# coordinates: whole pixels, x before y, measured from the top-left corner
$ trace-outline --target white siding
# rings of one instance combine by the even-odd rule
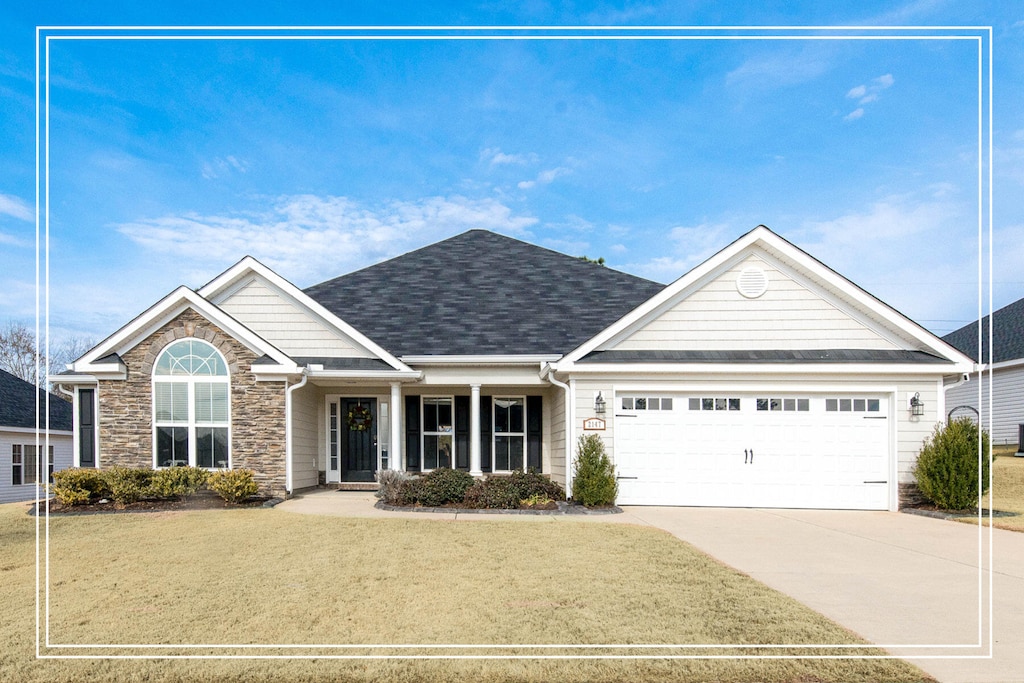
[[[316,486],[318,482],[319,461],[318,456],[319,425],[317,419],[320,393],[317,387],[308,385],[292,392],[292,437],[293,459],[292,482],[293,490]]]
[[[288,355],[295,356],[325,356],[370,358],[374,356],[350,339],[331,329],[315,318],[289,298],[282,295],[257,277],[245,285],[217,305]]]
[[[1024,366],[993,370],[991,408],[991,441],[993,445],[1018,444],[1019,424],[1024,423]],[[983,426],[989,429],[989,373],[985,372],[980,380],[977,374],[971,375],[971,381],[946,391],[946,413],[959,406],[970,406],[979,410]],[[980,388],[982,396],[980,408],[978,397]]]
[[[870,349],[893,349],[898,347],[866,325],[793,278],[776,265],[752,255],[697,290],[658,313],[656,318],[649,321],[610,348],[625,350],[667,350],[830,349],[847,348]],[[737,291],[736,280],[742,270],[752,266],[760,267],[768,277],[768,290],[758,298],[748,299]]]
[[[36,441],[36,436],[34,432],[14,432],[4,430],[0,432],[0,503],[34,500],[37,494],[35,485],[23,485],[13,486],[12,481],[12,445],[16,444],[27,445],[34,445]],[[58,471],[72,466],[72,434],[51,434],[49,443],[53,446],[54,454],[54,470]]]
[[[566,473],[565,414],[565,391],[556,386],[545,399],[545,417],[549,420],[545,428],[546,442],[544,451],[546,459],[545,466],[545,472],[549,474],[551,478],[564,486]]]

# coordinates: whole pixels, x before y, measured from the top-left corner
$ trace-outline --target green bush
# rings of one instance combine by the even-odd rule
[[[210,472],[202,468],[186,466],[179,466],[159,470],[154,473],[150,482],[148,494],[153,497],[164,499],[171,499],[184,498],[195,494],[207,481]]]
[[[247,469],[234,469],[217,471],[210,474],[206,482],[207,487],[215,492],[228,503],[239,503],[257,494],[259,488],[252,471]]]
[[[613,506],[618,493],[618,487],[614,467],[605,450],[603,442],[599,436],[594,433],[579,437],[574,469],[572,496],[574,501],[586,506]]]
[[[135,502],[148,494],[149,486],[154,474],[154,470],[147,468],[131,468],[119,466],[114,466],[102,471],[102,476],[109,489],[109,497],[118,505],[125,505]]]
[[[919,489],[926,498],[941,509],[960,510],[977,507],[980,495],[984,494],[989,485],[989,436],[967,417],[957,419],[946,425],[938,424],[930,437],[926,438],[913,472]],[[979,492],[979,435],[981,442],[981,489]]]
[[[424,479],[419,476],[413,475],[399,483],[394,500],[396,505],[407,506],[411,506],[419,504],[423,496]]]
[[[61,504],[71,506],[91,503],[110,495],[109,487],[99,471],[91,468],[79,469],[75,468],[56,471],[53,475],[53,482],[50,486],[50,490]]]
[[[467,490],[474,482],[473,477],[466,472],[449,468],[437,468],[418,479],[406,481],[402,486],[400,496],[407,501],[405,504],[418,504],[429,507],[436,507],[453,503],[460,503],[463,499]]]
[[[543,499],[556,501],[565,499],[564,489],[544,475],[531,471],[526,473],[516,471],[510,475],[493,475],[475,482],[465,493],[464,505],[469,508],[498,509],[515,509],[523,506],[522,501]]]

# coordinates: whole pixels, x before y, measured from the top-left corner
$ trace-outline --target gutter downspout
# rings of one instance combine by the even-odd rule
[[[286,379],[286,429],[285,433],[286,447],[286,494],[291,495],[293,488],[293,457],[292,434],[292,393],[307,384],[309,368],[303,368],[301,372],[301,381],[288,387]]]
[[[571,392],[570,386],[554,378],[552,373],[553,369],[551,365],[546,363],[542,368],[541,377],[553,385],[562,388],[565,394],[565,438],[565,489],[567,498],[571,498],[573,471],[571,457],[573,444],[572,435],[572,426],[573,422]]]

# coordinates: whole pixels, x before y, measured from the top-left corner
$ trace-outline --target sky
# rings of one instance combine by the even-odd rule
[[[36,285],[36,205],[35,26],[991,26],[993,39],[993,304],[995,309],[1024,297],[1024,122],[1022,116],[1024,4],[933,0],[846,3],[786,2],[548,3],[407,4],[307,3],[4,3],[0,14],[0,320],[35,325],[36,296],[49,294],[50,345],[67,338],[102,340],[179,285],[197,288],[249,254],[301,288],[479,227],[573,255],[602,256],[610,267],[667,284],[759,224],[767,226],[907,316],[941,336],[978,318],[978,211],[988,232],[987,201],[979,207],[978,46],[973,40],[937,40],[769,40],[784,31],[763,31],[761,40],[588,39],[584,40],[262,40],[54,40],[50,46],[48,287]]]

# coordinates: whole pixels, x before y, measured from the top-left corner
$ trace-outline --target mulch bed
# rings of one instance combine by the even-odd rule
[[[112,502],[70,506],[61,505],[55,498],[49,501],[49,514],[94,514],[117,513],[176,511],[205,510],[210,509],[229,509],[270,507],[277,504],[281,499],[266,497],[254,497],[237,504],[228,503],[212,491],[200,491],[192,496],[178,500],[142,500],[120,506]],[[45,506],[40,506],[41,512],[45,512]],[[29,513],[34,513],[35,505]]]
[[[904,506],[900,508],[902,512],[932,517],[949,519],[971,517],[977,517],[979,512],[978,509],[959,510],[950,510],[942,509],[930,504],[919,504],[910,506]],[[996,510],[992,510],[991,515],[996,518],[1018,516],[1020,513]],[[988,517],[990,513],[989,509],[981,509],[981,513],[983,517]]]

